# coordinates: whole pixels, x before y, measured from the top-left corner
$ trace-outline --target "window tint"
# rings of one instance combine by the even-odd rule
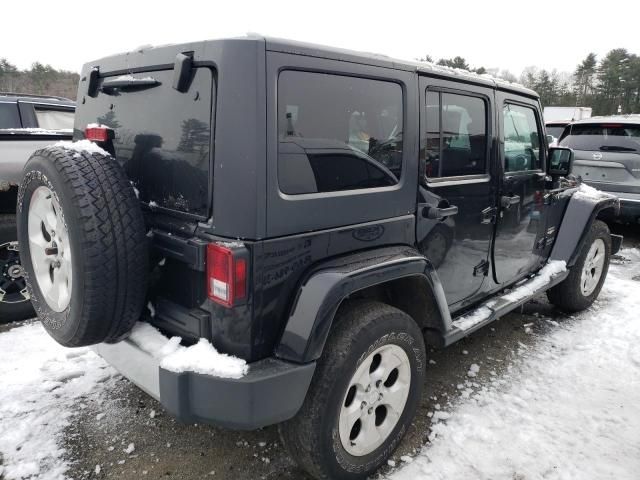
[[[74,111],[47,109],[35,106],[35,112],[39,127],[45,129],[55,130],[58,129],[73,129],[74,119]]]
[[[539,169],[541,165],[540,156],[540,145],[537,122],[534,109],[522,106],[510,104],[505,104],[503,108],[504,134],[505,171],[508,172],[534,170]]]
[[[279,139],[278,176],[281,191],[288,194],[314,193],[391,186],[399,182],[402,166],[402,130],[403,126],[402,89],[395,83],[344,76],[294,71],[285,71],[280,74],[278,85],[278,131]]]
[[[485,101],[480,98],[443,92],[428,91],[426,95],[426,130],[424,138],[425,173],[428,178],[436,178],[482,174],[486,172],[487,152],[487,109]]]
[[[173,70],[154,71],[137,74],[141,79],[149,76],[160,82],[156,87],[145,89],[132,89],[111,93],[101,91],[96,98],[88,97],[86,103],[77,111],[78,125],[84,126],[90,123],[101,123],[115,130],[114,144],[116,159],[124,167],[129,179],[138,190],[140,200],[161,207],[203,217],[207,216],[211,197],[209,193],[210,147],[212,131],[212,103],[216,97],[212,71],[204,67],[194,69],[188,94],[182,93],[173,88]]]
[[[20,119],[18,113],[17,104],[13,103],[0,103],[0,129],[16,128],[20,128],[21,124]]]
[[[579,150],[593,150],[627,152],[640,152],[640,125],[608,123],[610,124],[579,124],[570,126],[565,133],[567,134],[560,140],[560,145]]]

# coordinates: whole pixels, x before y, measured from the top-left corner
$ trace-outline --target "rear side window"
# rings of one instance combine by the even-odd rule
[[[73,129],[74,119],[74,112],[69,110],[53,109],[49,109],[37,106],[34,107],[35,113],[40,128],[51,130],[64,129]]]
[[[280,190],[287,194],[299,194],[329,192],[393,186],[398,183],[402,168],[403,99],[401,86],[395,83],[354,77],[296,71],[285,71],[280,74],[278,85],[278,134],[279,138],[278,175]]]
[[[560,145],[566,147],[578,150],[593,150],[640,153],[640,125],[608,123],[602,123],[600,124],[579,124],[570,126],[565,132],[565,134],[560,141]]]
[[[505,168],[506,172],[535,170],[541,168],[541,160],[540,155],[541,151],[538,125],[535,112],[533,108],[512,104],[505,104],[503,108],[504,140]]]
[[[453,177],[483,174],[486,173],[488,136],[487,127],[487,108],[486,103],[482,98],[444,92],[428,91],[426,95],[426,121],[424,139],[424,153],[426,161],[426,177],[433,178]]]
[[[207,68],[196,68],[188,92],[182,93],[173,88],[173,70],[153,71],[136,74],[135,78],[152,78],[158,82],[153,87],[113,90],[101,88],[96,98],[86,97],[86,104],[80,105],[76,113],[76,128],[83,129],[90,123],[104,124],[114,129],[115,137],[113,141],[116,159],[124,168],[130,180],[138,191],[140,200],[151,205],[204,217],[208,215],[211,198],[209,190],[210,152],[212,129],[212,103],[215,96],[215,88],[212,71]]]
[[[20,118],[18,113],[17,104],[13,103],[0,103],[0,129],[18,128],[22,127],[21,126]]]

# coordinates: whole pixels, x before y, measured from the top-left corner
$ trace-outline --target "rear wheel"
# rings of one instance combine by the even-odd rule
[[[298,464],[317,479],[364,479],[386,462],[406,432],[412,420],[421,397],[426,353],[421,331],[412,318],[396,308],[373,301],[354,301],[340,309],[336,325],[325,345],[323,356],[319,361],[313,381],[302,408],[295,418],[281,425],[280,430],[283,442]]]
[[[611,238],[608,226],[602,220],[595,220],[591,226],[580,254],[575,264],[571,269],[570,273],[564,281],[551,289],[547,293],[548,298],[551,303],[568,312],[574,312],[581,311],[589,307],[595,300],[599,294],[608,272],[611,252]]]
[[[35,313],[31,304],[24,276],[24,271],[19,258],[19,245],[17,239],[17,233],[15,215],[0,215],[0,324],[35,317]]]
[[[34,153],[27,163],[18,198],[18,234],[27,287],[37,314],[52,337],[64,346],[79,346],[118,341],[128,334],[142,311],[146,291],[148,254],[143,217],[133,190],[122,169],[113,158],[106,154],[58,147],[48,147]]]

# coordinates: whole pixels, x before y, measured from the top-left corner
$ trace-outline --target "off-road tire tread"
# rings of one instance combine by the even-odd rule
[[[111,156],[96,152],[72,150],[54,146],[35,151],[33,157],[39,156],[50,162],[60,175],[65,188],[70,194],[73,213],[62,207],[67,225],[73,216],[75,234],[80,246],[78,254],[82,255],[84,267],[82,274],[84,286],[81,317],[76,322],[76,330],[65,339],[56,339],[67,346],[79,346],[118,341],[128,334],[141,314],[146,293],[147,281],[148,248],[143,216],[136,195],[122,168]],[[74,270],[74,283],[78,275]],[[29,163],[24,171],[29,172]]]
[[[405,318],[408,328],[415,328],[418,334],[421,335],[419,328],[410,316],[400,310],[387,304],[376,301],[364,300],[351,300],[341,307],[337,315],[333,329],[324,347],[323,355],[319,361],[303,406],[294,418],[279,425],[280,438],[290,454],[302,468],[315,478],[321,480],[331,480],[330,474],[326,469],[320,453],[320,436],[316,433],[321,431],[321,423],[324,417],[331,391],[326,372],[336,371],[344,362],[357,335],[364,329],[369,329],[377,323],[385,325],[390,316],[401,316]]]

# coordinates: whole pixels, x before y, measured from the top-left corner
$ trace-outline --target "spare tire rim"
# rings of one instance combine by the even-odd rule
[[[339,418],[339,435],[343,448],[352,456],[362,456],[370,454],[383,444],[397,425],[402,415],[408,398],[411,385],[411,370],[409,358],[405,351],[397,345],[389,344],[376,349],[358,366],[350,381],[342,403]]]
[[[580,285],[582,293],[585,297],[591,295],[595,290],[601,278],[605,262],[606,248],[603,240],[598,237],[592,244],[587,254],[582,272]]]
[[[23,268],[20,263],[18,241],[13,241],[0,244],[0,303],[14,304],[28,301],[30,297],[27,291]]]
[[[30,255],[37,284],[48,306],[56,312],[63,312],[70,303],[72,287],[72,260],[67,227],[64,218],[62,209],[56,195],[47,187],[41,185],[33,193],[30,204],[28,218],[28,232]]]

